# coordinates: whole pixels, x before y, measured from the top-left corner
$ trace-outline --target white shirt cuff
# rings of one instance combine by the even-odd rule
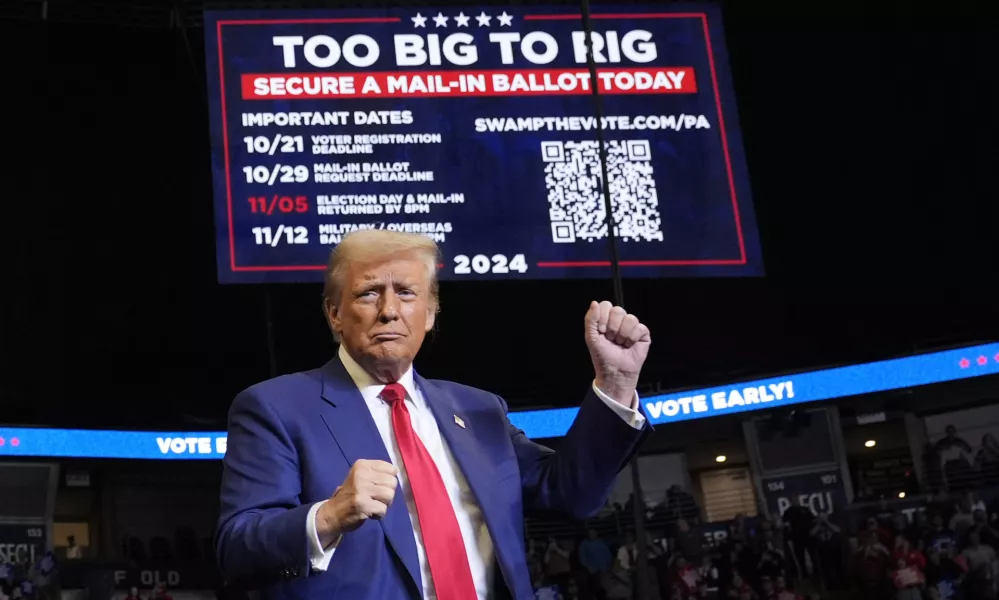
[[[637,409],[639,405],[639,398],[636,390],[631,407],[623,406],[615,400],[607,395],[598,388],[594,379],[592,386],[595,393],[611,410],[625,421],[632,427],[636,429],[640,429],[644,426],[646,419]]]
[[[324,501],[313,504],[308,513],[306,525],[306,534],[309,546],[309,556],[311,567],[314,572],[325,572],[328,568],[336,548],[340,541],[340,537],[327,548],[323,548],[320,542],[316,522],[317,514],[320,508],[326,501]]]

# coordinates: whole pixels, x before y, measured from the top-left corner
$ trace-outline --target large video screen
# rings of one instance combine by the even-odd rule
[[[435,238],[443,253],[442,279],[607,277],[611,271],[598,128],[604,128],[607,178],[623,275],[633,277],[762,275],[762,262],[719,12],[708,4],[688,6],[594,8],[592,42],[597,71],[594,81],[587,64],[586,39],[579,11],[543,6],[307,11],[206,12],[205,18],[219,281],[225,283],[320,281],[330,249],[347,233],[371,227],[416,232]],[[593,87],[600,95],[600,122]]]

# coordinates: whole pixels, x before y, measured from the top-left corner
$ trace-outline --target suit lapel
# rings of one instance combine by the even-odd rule
[[[391,461],[371,414],[363,398],[338,358],[334,358],[323,367],[323,398],[327,404],[322,407],[321,416],[346,459],[352,465],[359,459]],[[399,557],[421,594],[423,589],[421,573],[413,528],[405,502],[400,496],[389,508],[385,516],[379,523],[392,548]]]
[[[461,470],[477,498],[488,497],[489,473],[490,462],[477,441],[474,430],[474,420],[468,419],[468,415],[460,408],[458,400],[445,391],[417,375],[415,379],[438,424],[439,429]],[[463,423],[464,427],[457,425],[456,416]]]
[[[510,590],[513,583],[507,573],[509,565],[516,565],[518,558],[505,541],[524,533],[512,531],[511,525],[504,515],[503,507],[497,505],[496,496],[492,491],[495,484],[494,476],[494,463],[487,454],[475,432],[475,421],[472,417],[472,407],[463,410],[459,398],[417,375],[415,379],[437,421],[439,429],[478,503],[493,541],[499,565]],[[459,419],[464,426],[459,425],[455,418]]]

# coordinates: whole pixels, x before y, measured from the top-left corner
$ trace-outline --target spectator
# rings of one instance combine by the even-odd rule
[[[597,592],[602,589],[601,582],[602,575],[608,571],[612,565],[612,557],[608,546],[598,535],[595,530],[589,529],[587,538],[579,546],[578,554],[580,564],[584,571],[583,591],[588,593]]]
[[[960,590],[965,578],[967,570],[962,561],[955,561],[950,553],[942,553],[931,547],[928,551],[928,560],[925,574],[927,586],[941,600],[958,600],[962,598]]]
[[[773,579],[784,576],[785,572],[785,564],[783,550],[772,542],[765,542],[759,555],[759,560],[756,566],[756,573],[758,578],[768,578]]]
[[[9,579],[12,589],[11,597],[20,599],[25,598],[26,600],[31,598],[34,590],[29,580],[31,573],[31,565],[27,551],[23,547],[18,549],[13,561],[9,566]]]
[[[913,548],[909,540],[903,535],[898,535],[895,539],[893,559],[896,561],[902,561],[908,566],[915,567],[921,571],[925,569],[926,563],[924,555],[920,552]]]
[[[999,532],[990,525],[987,521],[987,517],[985,511],[980,509],[973,512],[973,525],[968,529],[969,534],[972,532],[977,533],[981,542],[995,549],[999,548]]]
[[[544,586],[539,583],[535,583],[535,600],[562,600],[562,597],[559,592],[557,586]]]
[[[149,600],[172,600],[172,598],[167,592],[166,588],[166,584],[160,583],[155,586],[154,591]]]
[[[667,586],[669,567],[669,540],[661,530],[655,534],[650,534],[647,539],[647,556],[649,568],[647,573],[648,579],[648,589],[655,598],[659,593],[660,585]]]
[[[703,555],[702,562],[698,569],[699,591],[698,589],[699,598],[717,598],[720,591],[721,580],[719,570],[714,564],[711,555]]]
[[[744,513],[738,513],[729,528],[729,539],[734,542],[748,543],[749,539],[754,533],[747,523]]]
[[[982,439],[981,443],[981,447],[975,459],[975,466],[980,471],[983,485],[994,485],[999,482],[999,442],[993,434],[985,434]]]
[[[38,588],[37,592],[40,597],[49,600],[61,600],[61,591],[58,584],[59,577],[58,564],[54,552],[50,551],[46,551],[38,562],[35,568],[36,583]]]
[[[917,566],[907,561],[905,557],[898,557],[895,570],[892,573],[892,578],[897,594],[898,600],[922,600],[922,588],[925,580],[921,569]]]
[[[845,576],[843,564],[841,545],[842,543],[841,528],[830,521],[829,514],[823,511],[815,517],[813,526],[810,532],[813,538],[813,545],[818,571],[826,589],[833,590],[841,589]]]
[[[751,547],[738,542],[731,545],[729,552],[725,555],[726,559],[723,565],[723,577],[724,581],[733,581],[737,578],[743,579],[739,575],[743,573],[749,574],[753,573],[757,563],[757,559]]]
[[[625,534],[623,542],[619,547],[616,556],[617,563],[623,567],[626,571],[630,571],[634,570],[637,563],[637,550],[634,535],[630,532]]]
[[[137,588],[133,586],[129,588],[129,592],[125,598],[125,600],[143,600]]]
[[[926,542],[927,548],[932,548],[943,554],[947,554],[953,546],[955,549],[957,545],[957,537],[953,531],[944,527],[942,515],[937,514],[932,517],[932,526]]]
[[[887,576],[890,554],[886,547],[882,544],[876,532],[869,529],[862,533],[855,556],[858,562],[859,572],[859,581],[863,597],[873,600],[880,600],[887,595],[886,591]]]
[[[571,576],[571,549],[562,545],[556,538],[550,537],[549,542],[544,555],[544,567],[545,573],[549,581],[556,585],[563,593],[567,592],[569,580]]]
[[[938,458],[939,466],[943,482],[944,488],[949,490],[958,489],[971,483],[972,477],[971,465],[972,461],[972,450],[970,445],[962,438],[957,435],[956,429],[952,424],[945,427],[945,436],[938,441],[933,447],[933,453]]]
[[[949,524],[949,529],[954,532],[957,539],[963,540],[967,531],[974,523],[970,498],[963,498],[955,504],[955,513],[951,518]]]
[[[75,536],[69,535],[67,539],[66,558],[73,560],[82,558],[82,549],[76,543]]]
[[[526,554],[527,562],[534,562],[540,564],[542,561],[542,552],[540,547],[541,545],[538,539],[532,538],[528,540]]]
[[[792,505],[786,510],[782,517],[788,533],[788,537],[791,547],[795,571],[799,581],[807,579],[809,575],[807,565],[811,557],[811,545],[814,516],[809,508],[802,505],[799,497],[795,496],[792,501]]]
[[[12,594],[14,585],[14,570],[12,564],[3,562],[0,558],[0,596],[4,596],[9,599]]]
[[[615,561],[615,563],[610,570],[604,575],[602,584],[607,600],[629,600],[633,594],[633,572],[623,566],[619,561]]]
[[[976,532],[971,532],[968,541],[968,546],[963,550],[962,555],[966,559],[968,567],[968,584],[967,588],[969,600],[991,600],[997,597],[994,586],[996,553],[994,549],[981,543],[979,536]]]
[[[687,520],[682,518],[676,521],[676,532],[674,536],[675,550],[677,552],[688,560],[699,560],[703,550],[703,537],[692,530]]]
[[[674,568],[673,581],[674,587],[680,590],[684,599],[688,598],[697,592],[699,585],[699,577],[697,568],[691,565],[682,554],[676,556],[674,560]]]
[[[889,530],[882,526],[882,522],[874,517],[869,517],[865,522],[865,534],[875,536],[880,544],[887,547],[892,541],[893,539]]]

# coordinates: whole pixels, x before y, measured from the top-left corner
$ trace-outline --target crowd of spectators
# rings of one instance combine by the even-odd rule
[[[10,560],[0,564],[0,600],[59,600],[57,561],[53,552],[45,552],[40,556],[34,556],[27,550],[21,547]]]
[[[953,425],[948,425],[942,438],[924,449],[923,462],[926,468],[927,480],[930,488],[948,491],[959,491],[984,487],[999,485],[999,442],[991,432],[983,435],[979,445],[976,449],[966,440],[960,436]]]
[[[597,529],[590,529],[585,539],[577,542],[552,538],[544,542],[533,540],[529,543],[529,560],[540,599],[629,600],[636,598],[639,552],[644,552],[648,563],[646,590],[648,600],[707,600],[733,598],[739,600],[773,599],[778,600],[795,600],[806,597],[795,590],[793,570],[789,569],[780,528],[768,521],[753,521],[740,517],[731,524],[725,540],[711,544],[694,520],[679,518],[665,523],[652,521],[644,549],[639,548],[631,531],[625,531],[615,539],[600,535]]]
[[[725,536],[707,535],[695,516],[673,512],[663,521],[663,504],[650,510],[645,549],[638,549],[633,532],[619,524],[628,523],[630,514],[622,506],[589,523],[589,530],[580,540],[556,536],[530,539],[528,553],[538,599],[629,600],[636,598],[638,552],[644,551],[649,567],[646,587],[648,600],[801,600],[817,598],[876,600],[992,600],[997,598],[999,531],[999,501],[988,507],[969,492],[956,495],[944,493],[918,502],[880,502],[868,508],[817,514],[796,502],[777,520],[738,517],[727,525]]]
[[[83,558],[83,551],[74,538],[71,534],[66,541],[66,545],[60,548],[58,554],[54,551],[47,551],[38,556],[25,548],[18,549],[16,556],[7,562],[0,562],[0,600],[62,600],[62,590],[61,571],[69,569],[71,564],[80,565]],[[123,594],[125,600],[173,600],[164,583],[158,583],[146,589],[132,588]]]
[[[867,515],[862,527],[850,540],[850,557],[856,576],[856,585],[862,598],[878,599],[896,597],[902,600],[991,600],[997,598],[996,579],[999,568],[997,562],[999,506],[994,503],[988,506],[971,493],[963,493],[955,499],[953,495],[943,494],[929,498],[923,505],[904,513],[892,510],[884,503]]]
[[[702,512],[692,494],[675,485],[665,492],[660,503],[645,509],[645,544],[639,548],[633,526],[634,500],[609,507],[598,517],[582,525],[553,526],[550,522],[528,520],[528,559],[538,600],[638,600],[638,562],[646,562],[645,600],[985,600],[999,600],[999,497],[987,504],[977,494],[999,484],[999,443],[988,434],[975,449],[949,427],[944,438],[928,447],[924,462],[928,484],[939,491],[934,495],[903,500],[887,500],[817,513],[795,500],[777,519],[738,516],[730,523],[702,523]],[[36,555],[21,551],[6,564],[0,563],[0,600],[56,600],[59,596],[59,564],[82,558],[81,550],[70,537],[64,553]],[[215,563],[211,544],[182,527],[173,540],[154,538],[147,544],[130,536],[123,541],[119,556],[129,568],[154,563],[203,565]],[[165,586],[153,589],[120,591],[115,595],[130,600],[171,600]],[[221,590],[218,598],[236,597]]]

